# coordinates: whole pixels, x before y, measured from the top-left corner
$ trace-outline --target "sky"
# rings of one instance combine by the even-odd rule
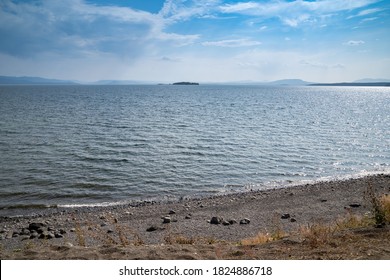
[[[123,80],[167,82],[187,81],[206,82],[272,81],[282,79],[301,79],[312,82],[333,82],[352,81],[364,78],[379,78],[390,79],[390,1],[366,0],[320,0],[316,1],[290,0],[241,1],[225,0],[70,0],[65,1],[51,0],[0,0],[0,76],[33,76],[89,82],[100,80]]]

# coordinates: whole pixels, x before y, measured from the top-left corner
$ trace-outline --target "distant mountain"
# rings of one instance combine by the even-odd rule
[[[101,85],[140,85],[157,84],[154,82],[148,82],[132,80],[101,80],[97,81],[90,84]]]
[[[390,79],[378,79],[364,78],[366,79],[360,79],[353,82],[355,83],[390,83]]]
[[[0,76],[0,84],[7,85],[37,85],[53,85],[78,84],[72,81],[53,79],[49,79],[37,77],[22,77],[4,76]]]
[[[353,86],[357,87],[359,86],[376,87],[374,86],[383,87],[390,87],[390,82],[343,82],[339,83],[323,83],[311,84],[308,86]]]
[[[304,81],[300,79],[281,79],[283,80],[278,80],[271,82],[265,83],[267,84],[274,85],[278,85],[295,86],[304,86],[312,83],[305,81]]]

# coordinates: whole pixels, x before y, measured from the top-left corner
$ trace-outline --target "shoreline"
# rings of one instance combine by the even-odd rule
[[[50,258],[58,259],[67,258],[67,254],[61,255],[54,248],[75,251],[74,259],[84,258],[81,253],[88,249],[94,251],[106,247],[149,248],[163,246],[171,246],[172,240],[181,238],[183,242],[192,240],[196,243],[202,239],[204,243],[237,242],[255,236],[260,232],[271,232],[279,229],[285,232],[290,232],[308,224],[333,222],[349,213],[353,214],[364,215],[371,210],[364,198],[364,193],[370,183],[378,194],[390,194],[390,174],[379,174],[360,178],[335,181],[324,181],[312,184],[239,193],[169,202],[142,202],[136,205],[127,205],[100,207],[46,209],[33,216],[13,217],[0,217],[0,231],[1,259],[25,258],[29,259]],[[14,252],[28,247],[31,254],[18,255]],[[89,258],[111,258],[102,253]],[[32,226],[35,222],[37,229],[42,233],[37,233]],[[207,246],[203,244],[198,249]]]
[[[179,203],[183,201],[187,201],[207,199],[213,199],[228,196],[238,196],[253,193],[272,191],[282,189],[299,188],[305,186],[315,185],[323,183],[342,182],[352,180],[356,180],[378,176],[390,176],[390,169],[388,170],[362,172],[346,175],[322,177],[317,179],[313,179],[294,181],[290,181],[270,182],[262,185],[261,189],[257,187],[251,188],[245,188],[234,191],[232,187],[230,191],[209,194],[205,193],[194,195],[166,198],[159,198],[156,196],[150,198],[129,200],[125,201],[93,203],[75,204],[61,204],[35,205],[29,206],[4,208],[0,209],[0,219],[15,218],[30,217],[53,214],[60,212],[82,211],[82,212],[108,209],[113,207],[113,209],[127,207],[140,207],[151,204],[166,204]]]

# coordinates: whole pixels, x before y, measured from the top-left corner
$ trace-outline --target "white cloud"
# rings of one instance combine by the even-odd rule
[[[376,8],[371,8],[373,9],[368,9],[360,11],[357,15],[358,16],[363,16],[378,12],[382,11],[382,9]]]
[[[171,22],[175,22],[188,20],[193,17],[198,17],[209,18],[214,16],[212,14],[221,2],[221,0],[189,0],[185,1],[181,0],[166,0],[163,7],[159,13],[160,16],[167,20]]]
[[[209,41],[203,42],[202,45],[205,46],[227,47],[231,48],[244,47],[250,47],[257,46],[262,44],[261,42],[247,39],[233,39],[231,40]]]
[[[302,65],[311,67],[316,68],[328,69],[331,68],[345,68],[345,65],[341,63],[331,64],[327,64],[315,61],[301,60],[300,63]]]
[[[42,53],[57,53],[63,56],[83,56],[87,53],[109,53],[130,58],[135,58],[148,51],[149,47],[162,43],[170,43],[177,47],[189,45],[198,39],[199,35],[169,33],[165,31],[168,21],[159,15],[124,7],[94,5],[82,0],[56,1],[39,0],[30,2],[20,2],[4,0],[0,9],[0,38],[11,38],[0,43],[0,52],[22,57],[36,56]]]
[[[314,18],[321,18],[330,14],[345,11],[349,11],[354,9],[361,8],[373,3],[378,2],[378,0],[363,0],[349,1],[327,0],[323,0],[321,1],[316,1],[312,2],[306,1],[270,1],[263,3],[255,2],[251,1],[232,4],[227,4],[220,6],[220,11],[223,13],[236,13],[245,15],[265,17],[266,18],[271,18],[273,17],[278,18],[285,24],[292,27],[296,27],[302,23],[307,22],[315,22]],[[376,9],[366,10],[369,12],[376,12]]]
[[[344,44],[342,45],[353,46],[357,46],[365,44],[365,41],[359,40],[351,40],[347,42],[342,43]]]

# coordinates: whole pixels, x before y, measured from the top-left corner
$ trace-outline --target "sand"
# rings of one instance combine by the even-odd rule
[[[304,227],[319,224],[324,225],[333,223],[349,215],[371,216],[372,207],[364,195],[369,185],[373,186],[378,194],[390,194],[390,175],[380,174],[361,178],[317,183],[276,189],[170,202],[145,202],[123,206],[68,209],[52,209],[22,217],[0,217],[0,259],[290,259],[315,259],[319,258],[342,259],[390,259],[390,237],[388,224],[381,228],[367,227],[354,230],[349,230],[347,234],[332,233],[332,241],[321,244],[314,244],[296,233],[301,232]],[[255,236],[261,233],[277,234],[282,233],[287,237],[264,244],[249,246],[242,245],[242,241]],[[31,223],[41,223],[40,233],[33,239]],[[218,220],[226,224],[212,224]]]

